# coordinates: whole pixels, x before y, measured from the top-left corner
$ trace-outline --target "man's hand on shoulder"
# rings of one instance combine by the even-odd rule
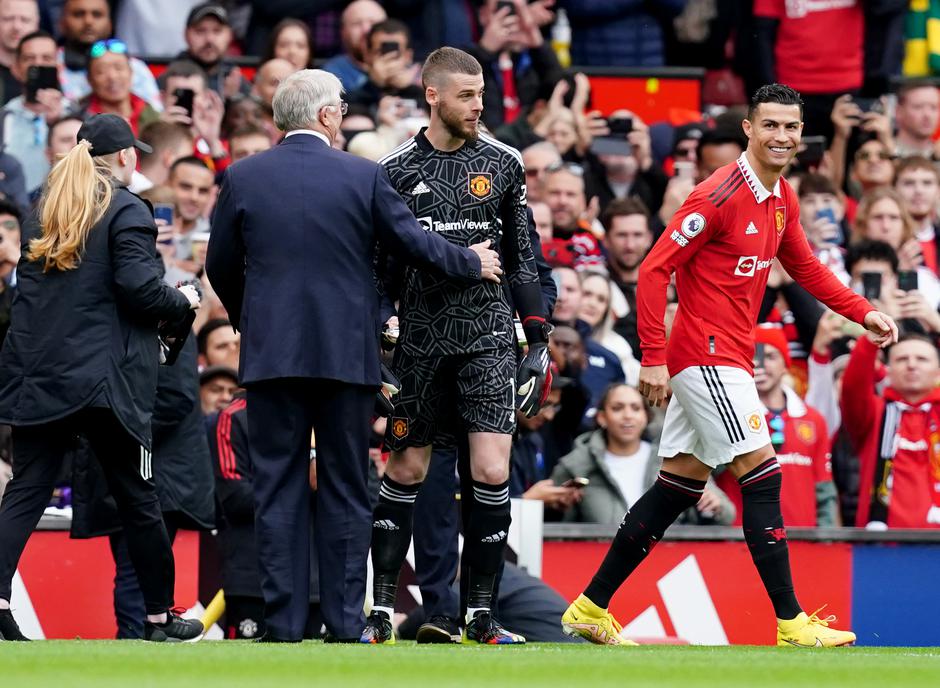
[[[868,332],[868,337],[873,343],[882,348],[898,341],[898,329],[894,319],[890,316],[879,311],[874,310],[868,312],[865,317],[863,324]]]
[[[667,365],[658,365],[656,366],[642,366],[640,370],[638,386],[638,391],[654,406],[660,406],[664,405],[671,394],[669,386],[669,375]]]
[[[499,255],[496,251],[489,248],[492,241],[488,240],[469,246],[470,250],[477,254],[480,259],[481,265],[481,279],[488,280],[496,283],[500,283],[499,276],[503,274],[500,262]]]

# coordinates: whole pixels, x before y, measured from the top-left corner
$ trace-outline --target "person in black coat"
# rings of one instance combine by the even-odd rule
[[[146,604],[145,638],[152,640],[189,639],[203,633],[201,622],[179,618],[171,609],[174,571],[173,557],[151,475],[151,425],[159,360],[158,326],[161,321],[181,322],[200,301],[194,287],[171,288],[163,283],[155,246],[156,228],[149,206],[126,189],[136,165],[136,148],[150,149],[135,139],[127,122],[115,115],[97,115],[86,121],[78,133],[79,143],[52,169],[45,187],[39,228],[33,228],[17,270],[18,291],[0,358],[0,422],[13,426],[14,475],[0,504],[0,635],[7,640],[24,639],[9,609],[12,578],[23,549],[50,498],[60,463],[77,435],[84,435],[102,468],[119,511]]]
[[[239,374],[247,393],[249,441],[254,470],[255,521],[268,641],[300,642],[306,625],[309,593],[309,437],[316,429],[318,476],[316,538],[318,542],[322,613],[330,640],[357,641],[364,625],[363,606],[372,517],[367,482],[370,419],[380,384],[379,346],[379,296],[374,274],[377,242],[401,259],[471,284],[483,278],[499,282],[499,258],[486,242],[465,249],[423,229],[392,186],[383,167],[332,148],[345,111],[339,79],[323,70],[300,70],[279,85],[272,102],[276,125],[287,134],[278,146],[235,163],[225,171],[213,219],[205,270],[234,327],[242,332]]]

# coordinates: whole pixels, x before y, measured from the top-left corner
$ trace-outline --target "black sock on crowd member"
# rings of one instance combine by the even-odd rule
[[[677,475],[660,470],[658,479],[632,507],[624,517],[607,554],[584,593],[586,597],[605,610],[609,605],[611,597],[647,555],[666,530],[684,510],[698,503],[703,493],[706,482]]]
[[[373,570],[373,609],[385,613],[391,619],[393,614],[399,575],[404,560],[412,537],[414,504],[421,486],[421,482],[410,485],[399,484],[385,474],[381,482],[378,501],[374,511],[371,546]]]
[[[776,457],[771,457],[739,479],[743,499],[742,520],[744,535],[754,563],[773,605],[777,618],[787,620],[795,618],[802,610],[795,596],[790,569],[787,539],[780,506],[780,495],[782,483],[781,469]]]
[[[491,608],[495,579],[501,563],[511,520],[508,481],[494,486],[473,480],[473,506],[466,532],[464,551],[468,564],[467,620],[472,619],[475,614]]]

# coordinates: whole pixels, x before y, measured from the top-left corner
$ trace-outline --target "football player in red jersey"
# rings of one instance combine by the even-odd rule
[[[584,592],[561,618],[566,631],[596,642],[619,642],[618,624],[606,610],[612,596],[681,512],[698,501],[711,471],[724,463],[742,486],[744,536],[776,614],[778,645],[810,647],[845,645],[855,641],[854,633],[829,628],[829,620],[803,612],[794,594],[780,501],[781,475],[753,378],[754,329],[771,262],[775,257],[797,282],[830,308],[872,331],[881,347],[898,340],[896,323],[843,285],[813,255],[800,223],[797,195],[781,175],[798,150],[802,128],[802,100],[795,90],[777,83],[757,89],[742,127],[750,143],[738,160],[719,169],[695,188],[641,266],[637,292],[638,326],[643,357],[638,389],[653,404],[662,405],[671,392],[659,448],[664,460],[658,480],[627,513],[603,563]],[[667,284],[675,271],[679,305],[668,345],[663,322]]]

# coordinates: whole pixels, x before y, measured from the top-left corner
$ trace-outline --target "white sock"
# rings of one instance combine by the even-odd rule
[[[477,613],[484,612],[489,612],[491,608],[467,608],[466,622],[468,623],[475,617]]]
[[[385,614],[390,621],[394,615],[394,609],[389,607],[377,606],[373,606],[372,609],[373,613],[377,611]]]
[[[8,610],[12,607],[10,607],[10,602],[6,600],[0,599],[0,610]]]

